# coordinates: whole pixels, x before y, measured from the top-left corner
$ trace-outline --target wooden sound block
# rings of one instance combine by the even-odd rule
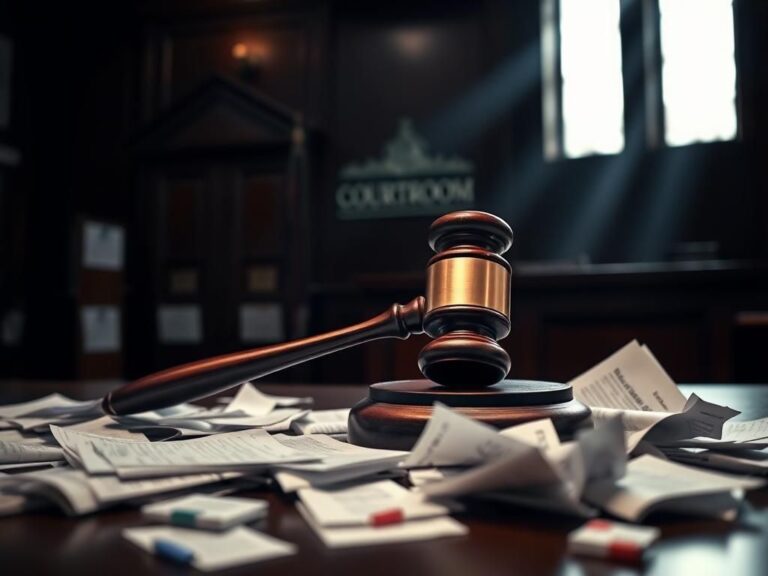
[[[571,439],[576,430],[591,426],[590,409],[573,397],[572,387],[567,384],[521,380],[505,380],[487,388],[461,388],[442,386],[428,380],[405,380],[374,384],[369,387],[369,396],[352,407],[349,419],[349,440],[352,444],[374,448],[408,450],[412,448],[431,416],[433,404],[439,401],[460,413],[500,429],[543,418],[551,418],[562,440]]]

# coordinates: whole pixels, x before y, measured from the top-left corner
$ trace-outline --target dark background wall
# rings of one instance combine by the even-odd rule
[[[346,221],[336,218],[335,191],[341,166],[378,156],[402,117],[409,117],[436,153],[465,157],[475,164],[476,208],[491,211],[506,219],[516,231],[516,243],[508,257],[514,262],[591,262],[599,265],[549,280],[520,268],[518,324],[527,330],[508,345],[522,351],[517,361],[525,375],[567,378],[634,334],[658,341],[665,364],[679,363],[678,374],[686,379],[761,378],[759,373],[735,366],[734,348],[748,351],[755,340],[734,319],[743,311],[765,310],[763,262],[768,250],[768,166],[766,162],[768,81],[761,59],[767,48],[768,7],[760,0],[736,0],[736,18],[741,130],[739,141],[654,150],[646,145],[641,40],[641,1],[625,1],[622,17],[626,106],[626,150],[619,155],[548,162],[542,155],[540,6],[532,1],[308,2],[77,2],[41,7],[22,1],[1,7],[0,31],[15,41],[12,124],[0,137],[23,154],[18,167],[4,168],[3,226],[9,246],[3,261],[2,306],[27,312],[23,345],[4,352],[8,371],[23,375],[70,378],[79,375],[77,304],[82,285],[76,272],[78,218],[89,217],[126,225],[127,239],[122,360],[118,369],[104,365],[103,374],[135,376],[167,364],[239,346],[235,336],[168,355],[157,350],[154,324],[161,270],[151,222],[157,208],[147,166],[159,166],[142,152],[148,135],[214,76],[235,81],[301,116],[309,142],[301,209],[310,217],[299,226],[296,214],[281,212],[280,229],[298,230],[289,241],[304,246],[305,277],[288,274],[286,282],[302,285],[289,305],[308,309],[304,329],[323,330],[360,317],[390,300],[418,293],[429,252],[425,238],[431,217]],[[411,371],[412,355],[374,346],[368,354],[350,352],[300,375],[332,381],[387,377]],[[606,273],[600,263],[665,262],[680,242],[716,242],[716,258],[725,272],[693,277],[677,270],[632,267]],[[184,162],[193,165],[233,157],[231,147],[214,147],[215,129]],[[231,50],[239,41],[259,48],[259,67],[245,72]],[[233,302],[214,314],[233,315],[238,296],[203,296],[201,305],[210,311],[222,297]],[[617,300],[616,309],[595,323],[596,304],[588,295]],[[551,364],[567,352],[583,359],[554,370]],[[258,143],[236,151],[246,160],[264,152]],[[683,335],[665,330],[667,320],[680,327]],[[637,299],[647,300],[638,325]],[[697,293],[694,307],[685,294]],[[668,286],[685,287],[672,295]]]

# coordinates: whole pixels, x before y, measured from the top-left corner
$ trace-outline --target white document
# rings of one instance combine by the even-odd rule
[[[221,533],[213,533],[190,529],[171,527],[140,527],[123,529],[123,537],[137,546],[150,553],[154,552],[155,541],[162,540],[171,542],[194,553],[194,558],[190,564],[195,568],[205,571],[216,571],[241,565],[293,555],[298,550],[295,545],[245,527],[237,527]]]
[[[383,526],[355,526],[327,528],[320,525],[301,503],[296,503],[297,508],[309,525],[328,548],[338,548],[434,539],[436,538],[467,535],[468,529],[463,525],[449,517],[430,518]]]
[[[12,464],[0,464],[0,473],[7,473],[6,470],[17,470],[28,469],[32,470],[37,469],[43,469],[52,467],[67,466],[66,462],[62,460],[57,461],[39,462],[28,462]]]
[[[644,550],[660,537],[661,531],[656,527],[638,526],[609,521],[604,519],[594,519],[568,535],[568,552],[572,554],[621,561],[631,561],[636,564],[641,562]]]
[[[110,463],[121,478],[132,478],[211,471],[232,470],[310,460],[311,458],[276,441],[264,430],[248,430],[241,432],[233,432],[189,440],[161,443],[128,442],[123,440],[97,438],[92,441],[94,449]]]
[[[450,515],[451,509],[446,506],[425,500],[423,495],[411,492],[391,480],[383,480],[377,482],[361,484],[349,487],[320,489],[310,488],[299,490],[298,494],[305,508],[311,515],[317,525],[324,527],[361,526],[377,526],[377,515],[395,513],[399,522],[406,522],[411,520]]]
[[[726,441],[741,442],[751,442],[757,440],[761,440],[768,439],[768,417],[759,419],[744,421],[728,422],[724,425],[723,430],[722,440]]]
[[[0,441],[0,464],[14,464],[34,462],[47,462],[60,460],[64,460],[64,455],[62,449],[58,447],[45,446],[37,444],[25,444],[14,442]]]
[[[743,478],[706,471],[663,460],[649,455],[643,455],[629,462],[625,476],[615,482],[594,483],[586,488],[585,498],[593,504],[620,518],[631,521],[640,521],[653,510],[666,509],[674,509],[696,515],[705,512],[709,515],[713,510],[712,503],[716,497],[726,496],[725,502],[732,503],[731,491],[751,489],[764,485],[764,481],[752,478]]]
[[[110,270],[114,271],[121,270],[123,266],[124,231],[122,226],[92,221],[86,221],[83,225],[82,266],[87,269]]]
[[[9,419],[26,416],[44,416],[57,415],[71,411],[86,405],[87,406],[91,405],[92,401],[77,401],[64,396],[58,393],[54,393],[44,397],[30,401],[15,404],[0,406],[0,418]]]
[[[108,505],[158,494],[167,493],[239,477],[240,473],[208,474],[199,474],[157,479],[123,481],[113,476],[89,477],[86,472],[64,467],[7,476],[0,475],[0,492],[19,493],[46,499],[59,505],[67,514],[74,515],[88,514]]]
[[[725,421],[741,413],[737,410],[706,402],[693,393],[686,403],[681,413],[673,415],[659,422],[652,427],[644,437],[647,441],[700,437],[698,436],[720,439]]]
[[[634,340],[606,359],[570,382],[573,387],[574,396],[589,406],[618,409],[666,412],[680,412],[685,404],[686,398],[649,350]]]
[[[579,501],[585,486],[591,482],[618,478],[624,472],[625,452],[623,433],[619,420],[613,420],[596,429],[583,432],[575,442],[565,443],[547,450],[509,438],[511,448],[480,465],[465,471],[449,473],[441,480],[423,483],[420,490],[430,497],[450,497],[468,495],[498,496],[503,491],[502,499],[514,503],[581,515],[588,515],[589,511]]]
[[[730,451],[724,454],[721,447],[715,451],[699,448],[686,448],[662,448],[663,454],[670,459],[682,463],[729,472],[741,474],[760,475],[764,476],[768,475],[768,455],[765,451],[751,450]]]
[[[519,442],[507,436],[500,435],[497,430],[487,425],[463,416],[439,403],[435,403],[432,415],[408,457],[402,465],[406,468],[444,466],[469,466],[489,461],[508,453],[516,454],[529,449],[530,445]]]
[[[269,399],[275,401],[277,407],[294,407],[301,406],[306,407],[310,406],[314,403],[314,399],[309,396],[300,397],[269,394],[259,390],[260,394]],[[253,386],[253,383],[247,383],[247,385]]]
[[[693,393],[686,403],[682,412],[668,415],[660,419],[654,424],[627,434],[627,450],[631,453],[640,441],[644,440],[654,444],[692,438],[702,436],[717,439],[721,437],[723,427],[727,420],[740,413],[736,410],[706,402]]]
[[[156,425],[174,428],[196,430],[200,432],[212,434],[254,428],[265,428],[275,426],[287,420],[300,416],[301,410],[294,408],[280,408],[268,413],[259,415],[245,415],[239,416],[231,414],[212,415],[210,414],[201,416],[195,415],[179,418],[163,418],[156,421]]]
[[[269,413],[277,407],[277,399],[264,394],[250,383],[246,383],[241,386],[233,399],[224,410],[222,414],[233,413],[241,413],[238,415],[264,415]]]
[[[121,316],[119,307],[104,305],[90,305],[82,307],[80,313],[82,337],[82,348],[84,353],[88,354],[120,352],[121,348]]]
[[[500,431],[500,435],[518,440],[537,447],[543,450],[548,450],[558,448],[561,444],[556,430],[551,419],[542,419],[510,427]]]
[[[20,444],[50,444],[50,440],[47,436],[39,434],[29,433],[15,429],[2,429],[0,432],[0,441],[5,442],[10,442]]]
[[[402,478],[407,476],[406,471],[398,469],[390,469],[377,472],[374,467],[374,472],[362,471],[355,469],[331,473],[306,473],[284,470],[275,470],[272,476],[285,494],[290,494],[305,488],[338,486],[352,482],[359,483]]]
[[[332,410],[324,410],[312,411],[292,424],[291,429],[298,434],[346,434],[348,431],[348,421],[350,409],[336,409]]]
[[[88,401],[78,401],[71,404],[60,406],[52,406],[9,419],[8,421],[21,430],[47,433],[50,424],[69,425],[90,420],[101,416],[102,412],[100,408],[101,400],[90,400]]]
[[[273,438],[286,446],[318,460],[314,462],[280,465],[274,474],[284,491],[290,492],[306,485],[315,486],[325,486],[369,476],[391,470],[397,470],[398,465],[408,454],[408,452],[365,448],[338,441],[326,435],[315,434],[295,437],[278,434]]]
[[[190,494],[184,496],[152,503],[143,506],[141,510],[143,517],[151,520],[179,526],[212,530],[225,530],[241,524],[245,524],[267,517],[269,506],[268,501],[251,498],[243,498],[229,497],[201,494]]]
[[[627,449],[631,454],[643,439],[652,443],[692,438],[702,436],[719,439],[726,421],[740,412],[729,408],[706,402],[694,395],[687,400],[648,349],[633,341],[571,382],[575,397],[591,407],[593,421],[598,422],[621,414],[627,437]]]
[[[326,435],[319,434],[294,437],[280,434],[272,437],[281,444],[304,454],[307,458],[317,460],[313,462],[281,465],[281,468],[297,471],[314,472],[328,472],[374,462],[380,462],[394,468],[407,456],[409,452],[390,450],[366,448],[338,441]]]
[[[570,479],[561,477],[559,467],[564,468],[576,456],[573,447],[569,446],[556,456],[560,466],[545,457],[543,452],[531,445],[519,443],[517,451],[501,455],[488,462],[459,473],[450,475],[442,481],[426,484],[422,489],[425,494],[435,497],[454,497],[500,490],[547,489],[555,489]],[[584,475],[581,469],[571,470],[579,478]]]
[[[111,434],[108,437],[81,431],[91,429],[103,431],[107,427],[88,422],[88,426],[79,428],[75,426],[62,428],[54,425],[51,426],[51,431],[55,439],[63,449],[69,463],[75,468],[84,468],[90,475],[109,474],[114,474],[114,468],[107,460],[96,451],[93,444],[100,438],[118,438],[130,442],[149,442],[143,434],[124,430],[119,431],[116,435],[117,430],[110,430]],[[105,417],[101,420],[111,421],[111,418]]]

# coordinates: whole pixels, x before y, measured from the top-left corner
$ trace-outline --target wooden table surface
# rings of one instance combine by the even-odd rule
[[[651,549],[643,566],[634,567],[569,557],[565,554],[566,534],[582,522],[576,519],[523,509],[492,506],[477,508],[456,517],[470,528],[467,536],[423,542],[336,550],[326,549],[298,514],[290,498],[266,488],[244,494],[269,500],[270,514],[261,528],[270,534],[298,545],[298,555],[228,570],[227,575],[355,574],[360,576],[417,574],[423,576],[495,574],[526,575],[632,575],[768,575],[768,488],[752,493],[747,511],[736,523],[656,515],[649,522],[662,528],[663,539]],[[122,507],[79,518],[69,518],[52,511],[0,519],[0,573],[4,576],[50,574],[116,576],[124,575],[197,573],[194,569],[173,566],[144,552],[123,540],[119,534],[123,528],[145,524],[136,510]],[[768,388],[757,385],[683,385],[685,393],[696,392],[705,399],[743,410],[740,419],[768,415]],[[78,398],[94,398],[111,388],[115,383],[48,383],[0,381],[0,404],[33,398],[56,390]],[[317,409],[348,407],[364,395],[365,387],[316,385],[259,385],[266,392],[315,397]]]

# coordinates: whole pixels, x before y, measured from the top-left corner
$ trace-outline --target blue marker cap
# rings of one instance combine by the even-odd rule
[[[194,559],[194,552],[188,548],[170,540],[159,538],[153,541],[155,554],[163,558],[179,564],[190,565]]]

